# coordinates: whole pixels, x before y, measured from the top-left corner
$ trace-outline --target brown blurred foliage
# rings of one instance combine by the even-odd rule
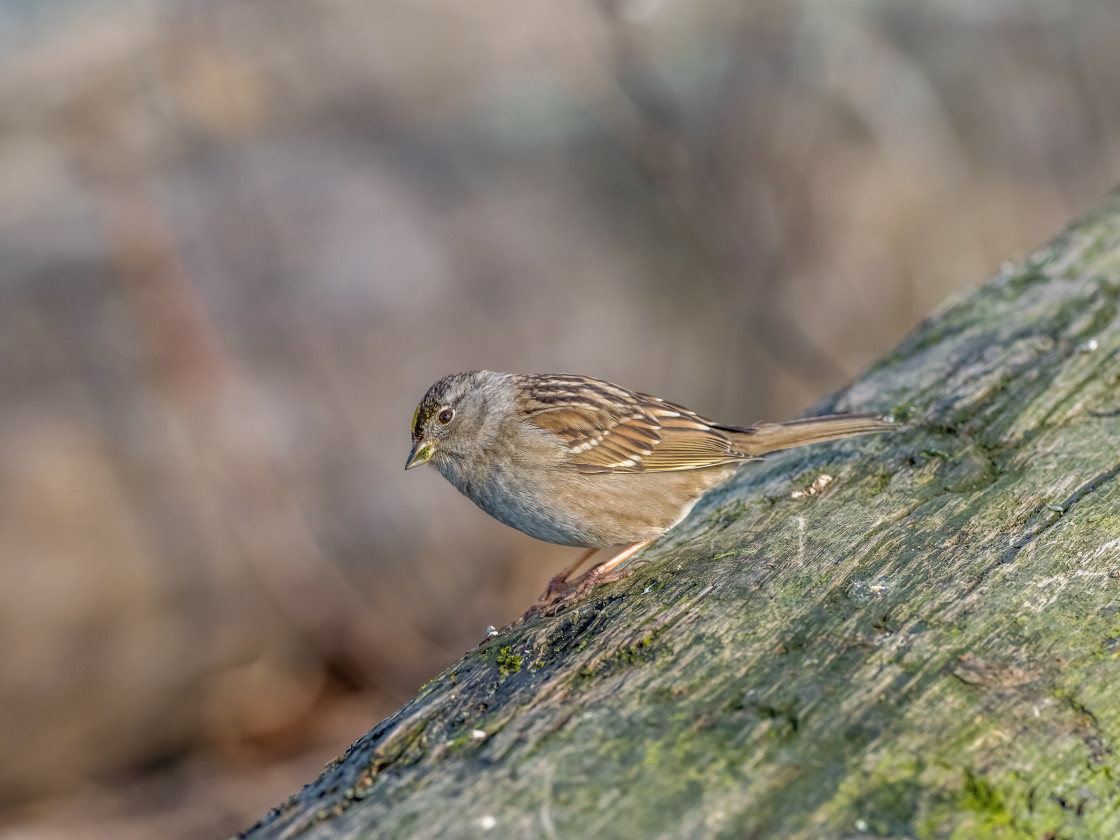
[[[1099,200],[1120,170],[1120,9],[1110,0],[1046,3],[591,0],[581,3],[263,0],[68,3],[0,4],[0,801],[14,808],[15,837],[208,837],[242,827],[483,635],[521,612],[572,552],[537,543],[484,517],[433,472],[403,474],[411,409],[431,381],[456,368],[583,372],[663,395],[734,423],[791,416],[885,351],[945,295],[984,276]]]

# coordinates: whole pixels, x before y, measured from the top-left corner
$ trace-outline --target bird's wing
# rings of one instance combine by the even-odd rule
[[[752,456],[739,450],[729,437],[704,418],[684,407],[603,382],[579,377],[553,376],[531,380],[523,386],[520,407],[527,422],[553,433],[567,445],[571,465],[586,473],[629,473],[696,469],[750,460]]]

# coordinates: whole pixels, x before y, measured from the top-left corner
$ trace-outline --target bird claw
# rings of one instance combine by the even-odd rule
[[[633,567],[619,566],[653,541],[648,540],[631,545],[611,559],[593,568],[574,581],[569,582],[568,578],[599,549],[590,549],[571,566],[553,577],[540,597],[521,617],[505,627],[503,631],[518,626],[539,615],[545,617],[555,615],[563,609],[583,599],[598,585],[623,579],[633,573]]]
[[[568,580],[570,570],[566,570],[551,578],[545,590],[537,600],[537,605],[544,606],[553,602],[557,596],[565,592],[570,589],[571,585]]]
[[[574,590],[558,599],[562,607],[583,599],[597,586],[624,579],[633,574],[634,569],[629,567],[607,571],[601,566],[593,569],[588,572],[576,582]]]
[[[581,601],[591,593],[597,586],[630,577],[634,570],[629,568],[604,571],[601,566],[588,571],[574,582],[569,583],[564,576],[556,576],[536,604],[529,608],[514,624],[519,625],[538,615],[548,617],[556,614],[562,610]],[[567,591],[558,591],[562,587]]]

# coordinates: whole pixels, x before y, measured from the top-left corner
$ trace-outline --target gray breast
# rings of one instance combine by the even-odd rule
[[[512,468],[495,467],[495,459],[486,459],[485,467],[479,463],[473,467],[457,459],[442,459],[436,465],[447,480],[481,509],[503,523],[543,541],[564,545],[585,546],[612,544],[599,541],[577,510],[572,510],[570,503],[572,496],[570,481],[575,474],[561,468],[526,469],[524,464],[511,463]]]
[[[588,474],[579,472],[563,461],[567,453],[556,445],[550,433],[534,429],[540,434],[521,434],[517,451],[507,450],[498,458],[493,451],[473,459],[440,459],[435,463],[447,480],[492,517],[535,538],[556,544],[587,547],[602,547],[627,544],[658,537],[684,517],[704,491],[728,478],[736,470],[732,465],[707,469],[657,472]]]

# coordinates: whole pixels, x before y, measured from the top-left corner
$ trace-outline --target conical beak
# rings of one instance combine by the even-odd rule
[[[405,469],[408,470],[426,464],[431,458],[435,452],[437,445],[437,441],[421,441],[414,442],[407,461]]]

